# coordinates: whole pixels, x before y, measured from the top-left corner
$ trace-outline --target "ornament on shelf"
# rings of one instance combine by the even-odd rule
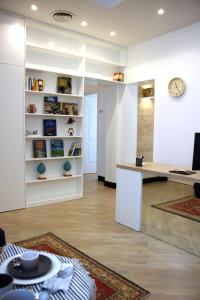
[[[37,167],[37,172],[40,174],[36,177],[38,178],[36,179],[43,180],[48,178],[43,174],[46,172],[46,168],[45,164],[41,162]]]
[[[26,130],[25,136],[32,135],[38,135],[37,129],[33,130]]]
[[[117,72],[113,74],[113,81],[124,82],[124,73],[120,72]]]
[[[38,87],[39,91],[43,91],[44,89],[44,81],[45,80],[41,79],[36,80],[38,81]]]
[[[63,168],[65,172],[64,171],[63,176],[68,177],[68,176],[72,176],[73,175],[68,172],[71,170],[71,163],[67,160],[66,160],[63,166]]]
[[[68,131],[69,136],[73,136],[74,134],[74,129],[73,128],[69,128]]]
[[[77,121],[72,117],[69,117],[67,124],[72,124]]]
[[[29,104],[27,108],[27,112],[30,113],[36,113],[37,111],[36,105],[34,104]]]

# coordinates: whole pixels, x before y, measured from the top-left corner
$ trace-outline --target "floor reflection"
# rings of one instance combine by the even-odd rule
[[[192,185],[191,185],[169,181],[162,181],[158,182],[154,182],[148,183],[143,184],[142,216],[142,231],[165,242],[166,242],[185,250],[197,255],[200,255],[200,242],[199,238],[200,234],[200,222],[193,220],[177,215],[152,207],[152,205],[182,198],[188,196],[194,196],[194,190]]]

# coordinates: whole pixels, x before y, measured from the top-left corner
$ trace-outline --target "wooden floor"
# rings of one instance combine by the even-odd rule
[[[12,242],[21,240],[36,236],[48,232],[52,232],[62,239],[66,241],[100,262],[138,284],[151,292],[151,300],[200,300],[200,257],[195,256],[162,242],[142,233],[136,232],[124,226],[118,224],[114,222],[115,204],[115,190],[104,187],[101,182],[96,182],[91,174],[85,177],[85,198],[66,202],[4,213],[0,213],[0,227],[5,228],[8,242]]]

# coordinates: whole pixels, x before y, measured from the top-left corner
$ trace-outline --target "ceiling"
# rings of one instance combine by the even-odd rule
[[[113,2],[110,0],[37,0],[0,0],[0,9],[8,11],[34,19],[53,24],[65,28],[99,38],[119,45],[128,46],[156,37],[160,35],[189,25],[196,22],[200,21],[200,0],[126,0],[116,1],[116,5],[109,7],[112,5],[100,5],[101,1],[108,4]],[[77,16],[71,23],[62,23],[54,21],[50,13],[58,9],[70,11]],[[38,6],[38,10],[34,12],[30,10],[30,5],[34,3]],[[165,9],[165,14],[161,16],[156,13],[159,8]],[[84,20],[88,22],[88,27],[83,27],[79,24]],[[112,37],[109,35],[110,31],[116,31],[116,36]]]

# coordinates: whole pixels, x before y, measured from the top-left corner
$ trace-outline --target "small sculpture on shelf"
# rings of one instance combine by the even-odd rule
[[[37,129],[33,130],[26,130],[25,136],[34,135],[38,135]]]
[[[67,160],[66,160],[63,166],[64,171],[65,171],[63,174],[63,176],[68,177],[68,176],[72,176],[72,174],[68,172],[71,170],[71,163]]]
[[[77,121],[72,117],[69,117],[67,124],[72,124]]]
[[[122,82],[124,82],[124,73],[120,72],[117,72],[113,74],[113,81]]]
[[[68,131],[69,136],[73,136],[74,134],[74,129],[73,128],[69,128]]]
[[[27,108],[27,112],[30,113],[36,113],[37,111],[36,105],[34,104],[29,104]]]
[[[38,178],[36,179],[43,180],[48,178],[43,174],[46,172],[46,168],[45,164],[41,162],[37,167],[37,172],[40,174],[36,177]]]

